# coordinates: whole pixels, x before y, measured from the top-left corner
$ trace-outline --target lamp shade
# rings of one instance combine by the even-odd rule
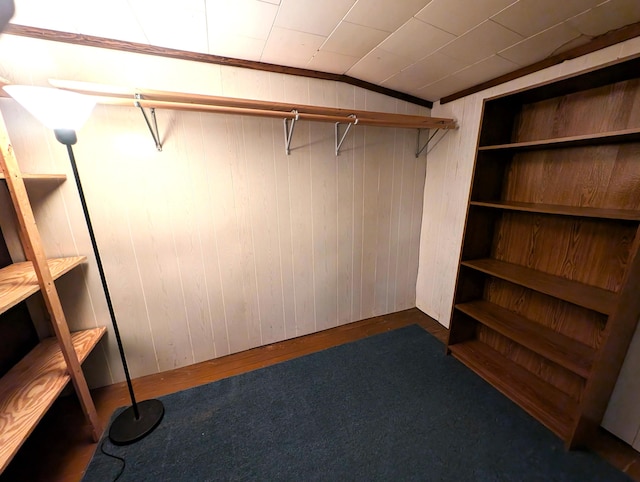
[[[91,97],[77,93],[49,87],[18,85],[9,85],[2,87],[6,92],[42,123],[49,128],[55,130],[62,129],[77,130],[85,123],[96,103]]]

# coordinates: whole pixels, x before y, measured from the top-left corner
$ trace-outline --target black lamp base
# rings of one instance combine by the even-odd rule
[[[133,443],[143,438],[153,431],[163,418],[164,412],[164,405],[158,400],[153,399],[143,401],[137,404],[139,416],[137,420],[132,406],[128,408],[118,415],[111,425],[109,432],[109,438],[114,445],[125,445]]]

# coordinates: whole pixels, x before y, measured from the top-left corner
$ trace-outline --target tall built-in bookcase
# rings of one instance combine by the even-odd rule
[[[94,441],[99,440],[102,430],[83,372],[80,365],[97,344],[107,330],[102,326],[70,333],[66,318],[55,284],[56,279],[85,262],[85,256],[47,259],[43,247],[32,208],[28,197],[26,185],[30,183],[62,182],[67,177],[57,174],[23,174],[18,165],[3,119],[0,114],[0,176],[9,190],[12,205],[2,207],[14,211],[18,224],[19,235],[27,261],[14,263],[0,270],[0,314],[40,291],[45,303],[55,336],[41,340],[39,344],[0,379],[0,474],[4,471],[26,439],[69,382],[73,384],[90,427]]]
[[[640,104],[640,59],[634,59],[486,100],[484,104],[449,335],[448,351],[563,439],[568,448],[586,445],[601,421],[640,314]]]

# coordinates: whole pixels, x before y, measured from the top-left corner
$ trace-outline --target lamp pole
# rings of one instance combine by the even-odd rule
[[[66,146],[83,211],[108,308],[125,375],[127,385],[132,405],[118,416],[113,422],[109,431],[109,438],[114,444],[121,445],[132,443],[144,437],[158,425],[164,415],[164,408],[161,402],[157,400],[147,400],[137,404],[129,372],[125,354],[104,270],[86,200],[72,146],[77,142],[77,136],[75,131],[70,129],[55,129],[54,133],[57,140]]]

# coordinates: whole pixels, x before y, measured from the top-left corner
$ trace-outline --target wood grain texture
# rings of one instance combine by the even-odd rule
[[[495,278],[486,281],[483,297],[492,303],[509,310],[592,348],[598,348],[602,340],[603,333],[607,320],[607,316],[545,294]]]
[[[453,289],[441,281],[450,273],[444,268],[447,258],[454,258],[461,244],[461,237],[450,243],[447,250],[438,250],[440,233],[452,234],[457,230],[450,221],[454,216],[438,219],[438,210],[442,200],[451,191],[468,192],[473,177],[470,171],[464,183],[450,183],[445,174],[466,163],[473,163],[477,147],[470,142],[459,149],[452,148],[451,141],[468,128],[476,135],[480,131],[482,103],[501,102],[494,110],[496,122],[484,122],[482,146],[541,140],[558,125],[567,122],[566,135],[597,135],[604,132],[639,128],[636,94],[615,92],[618,109],[595,97],[599,112],[583,120],[578,115],[566,113],[554,118],[564,107],[559,101],[548,102],[549,110],[541,119],[545,124],[537,137],[516,139],[510,128],[519,105],[545,102],[571,90],[595,83],[599,89],[607,83],[637,77],[640,45],[635,39],[540,71],[442,105],[434,104],[433,116],[450,116],[455,111],[461,127],[459,131],[449,133],[445,141],[430,152],[427,174],[417,305],[433,315],[440,306],[437,301],[441,295],[453,298]],[[506,149],[483,150],[478,153],[472,199],[481,202],[546,204],[601,209],[637,210],[638,183],[636,142],[598,147],[579,147],[519,152]],[[466,283],[459,295],[468,300],[484,298],[592,347],[602,346],[607,316],[495,278],[487,277],[480,283],[469,275],[470,269],[464,267]],[[632,444],[638,432],[638,396],[634,353],[630,353],[618,383],[616,402],[607,410],[607,428]],[[540,178],[544,180],[535,192],[527,187],[527,179]],[[574,74],[586,71],[588,80],[575,83]],[[496,211],[495,217],[501,217],[499,210],[473,206],[470,211]],[[460,315],[467,329],[476,322]],[[449,320],[445,310],[437,319],[446,324]],[[505,172],[510,176],[509,182],[518,181],[506,190]],[[458,216],[466,214],[467,206],[458,205]],[[602,66],[615,68],[611,74],[601,71]],[[581,123],[589,129],[588,134],[576,128]],[[546,93],[530,91],[540,84]],[[539,366],[538,361],[531,359],[533,371]],[[482,229],[493,229],[485,223],[477,223]],[[577,95],[573,103],[587,102],[588,96],[580,101]],[[632,347],[639,347],[637,331]],[[603,119],[602,113],[611,113],[612,119]],[[628,65],[621,59],[634,58]],[[477,288],[487,283],[486,291]],[[432,283],[422,283],[426,279],[434,279]],[[479,251],[486,248],[476,244]]]
[[[635,128],[606,132],[600,132],[589,134],[576,135],[565,137],[558,137],[529,141],[490,145],[481,145],[478,150],[481,151],[507,151],[512,152],[534,150],[552,149],[617,143],[636,142],[640,139],[640,128]]]
[[[639,128],[638,117],[634,113],[640,106],[640,98],[638,94],[639,78],[617,82],[593,89],[589,89],[524,105],[513,125],[512,142],[518,143],[553,138],[563,138],[571,136],[580,136]],[[598,111],[598,115],[592,114]]]
[[[35,181],[43,181],[41,182],[50,181],[54,181],[61,182],[67,179],[65,174],[49,174],[27,173],[22,173],[23,179],[28,182]],[[4,179],[4,174],[0,174],[0,179]]]
[[[481,342],[499,354],[505,367],[495,365],[492,384],[499,385],[511,366],[518,366],[579,402],[570,414],[570,424],[560,434],[568,448],[583,446],[593,437],[601,420],[640,313],[640,302],[627,294],[636,287],[640,263],[636,257],[640,245],[637,220],[629,214],[637,211],[639,173],[637,159],[638,102],[640,79],[620,65],[610,67],[601,78],[591,74],[577,78],[574,86],[567,79],[558,85],[553,84],[486,102],[480,139],[496,144],[478,147],[478,175],[474,179],[461,265],[489,275],[483,280],[461,268],[456,297],[461,315],[454,315],[449,345]],[[511,398],[541,408],[547,401],[534,399],[523,387],[512,390]],[[513,126],[511,143],[491,125],[502,122],[499,113],[509,113],[504,131]],[[475,361],[481,373],[483,354],[471,351],[465,355]],[[545,321],[535,327],[531,318],[518,316],[524,310]],[[612,72],[621,74],[611,84],[601,82]],[[486,256],[489,240],[493,240],[489,257],[469,259],[464,256]],[[601,313],[584,317],[579,307]],[[571,336],[579,332],[584,344]],[[590,355],[585,359],[575,355],[579,352]],[[538,419],[545,424],[543,409]],[[577,305],[570,309],[563,301]],[[484,293],[479,293],[484,281]]]
[[[5,375],[0,380],[0,473],[5,469],[25,440],[70,380],[68,369],[56,339],[45,339]],[[73,333],[71,337],[74,348],[80,363],[86,358],[106,332],[104,327]]]
[[[40,290],[38,282],[33,266],[32,262],[28,261],[13,264],[0,270],[0,312],[3,312],[14,306]],[[58,278],[86,261],[86,257],[80,256],[81,257],[60,258],[48,259],[48,265],[54,279]]]
[[[585,207],[638,210],[640,206],[640,195],[634,187],[640,180],[640,168],[636,162],[640,149],[640,144],[633,144],[586,147],[539,152],[535,153],[531,152],[516,154],[509,165],[502,192],[502,199],[519,202],[527,202]],[[545,181],[535,190],[530,180],[539,178]]]
[[[595,353],[593,348],[578,342],[551,329],[547,329],[543,326],[486,301],[479,300],[456,305],[456,309],[472,317],[493,330],[521,345],[577,374],[584,378],[588,378]]]
[[[470,205],[525,212],[545,214],[552,214],[566,216],[599,218],[604,219],[612,219],[632,221],[640,221],[640,211],[628,209],[594,208],[557,205],[555,204],[533,203],[512,201],[494,201],[490,202],[484,201],[471,201]]]
[[[462,265],[505,280],[564,300],[605,314],[610,313],[614,308],[616,299],[615,292],[572,281],[519,265],[498,260],[488,259],[469,260],[461,262]]]
[[[86,417],[91,426],[92,436],[94,442],[98,440],[102,431],[85,377],[73,347],[69,328],[59,295],[55,286],[54,281],[36,223],[35,218],[12,144],[9,137],[4,119],[0,114],[0,167],[4,174],[19,228],[21,242],[27,258],[31,262],[51,323],[54,332],[70,377]]]
[[[580,376],[545,357],[505,336],[483,324],[479,324],[476,333],[477,340],[483,343],[503,356],[510,364],[515,365],[527,371],[536,377],[565,394],[576,401],[580,401],[585,385],[585,379]],[[574,412],[570,414],[573,418],[576,414]]]
[[[115,105],[130,105],[135,95],[140,97],[137,101],[144,107],[223,113],[264,117],[286,118],[291,119],[296,117],[300,119],[321,122],[329,122],[356,123],[360,125],[432,129],[431,128],[456,129],[455,120],[452,119],[394,113],[385,111],[346,109],[332,106],[334,96],[319,102],[312,100],[313,105],[276,102],[253,99],[245,99],[238,96],[227,97],[177,92],[157,91],[139,88],[126,89],[91,83],[52,79],[50,83],[56,87],[92,96],[100,103]],[[317,82],[310,78],[309,82]]]
[[[485,379],[501,392],[516,402],[526,411],[539,420],[548,428],[561,437],[565,437],[569,430],[572,422],[571,414],[575,409],[576,402],[559,390],[546,383],[518,366],[508,362],[502,355],[488,346],[477,340],[450,345],[453,355]]]
[[[629,260],[631,245],[635,236],[635,223],[616,223],[591,219],[585,219],[511,212],[504,212],[496,224],[492,257],[498,260],[512,263],[580,283],[616,293],[620,289]]]

